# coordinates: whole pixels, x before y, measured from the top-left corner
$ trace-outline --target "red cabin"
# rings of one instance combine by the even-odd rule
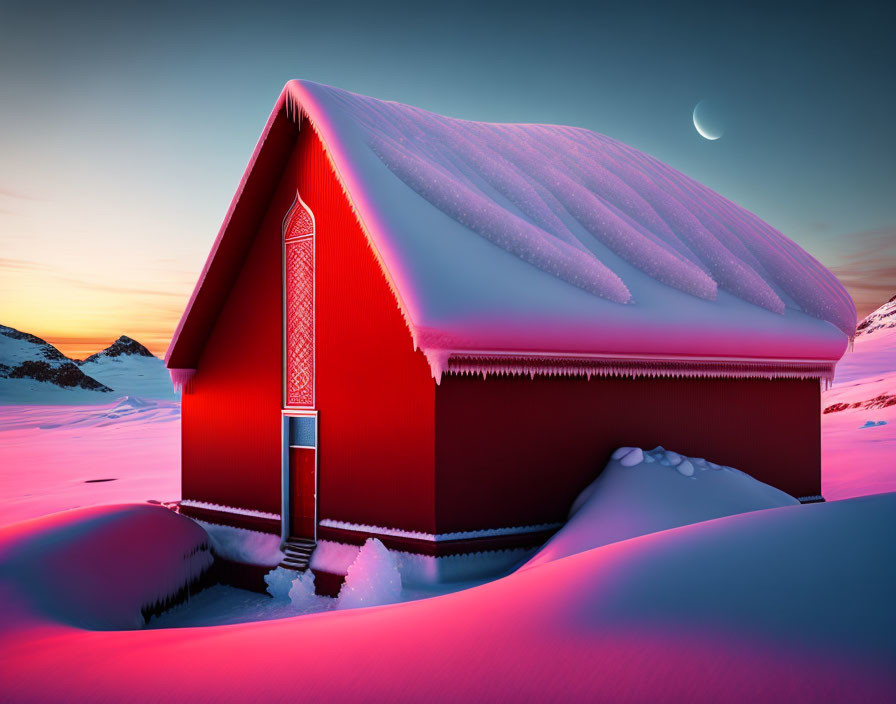
[[[574,128],[532,125],[494,125],[457,120],[297,80],[285,87],[258,143],[165,360],[182,388],[182,510],[212,522],[281,534],[292,566],[303,567],[316,544],[358,545],[376,536],[431,578],[450,578],[461,561],[450,556],[480,553],[513,558],[543,540],[564,521],[571,503],[619,446],[665,447],[733,466],[806,501],[820,496],[820,382],[830,378],[856,323],[852,302],[835,278],[807,254],[759,219],[660,162],[604,136]]]

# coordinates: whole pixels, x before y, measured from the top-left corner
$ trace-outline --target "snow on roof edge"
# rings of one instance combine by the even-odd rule
[[[301,125],[301,118],[305,117],[319,139],[328,163],[341,189],[389,288],[395,298],[397,306],[410,333],[414,349],[418,349],[418,341],[417,330],[400,290],[381,253],[355,201],[361,201],[365,212],[370,213],[371,209],[365,206],[366,193],[355,175],[347,168],[341,172],[332,154],[339,149],[339,140],[330,134],[331,129],[323,116],[323,111],[316,104],[313,97],[298,80],[291,80],[284,89],[284,93],[287,117],[291,117],[294,122]],[[349,159],[343,157],[342,162],[347,166],[351,163]],[[313,113],[307,107],[309,103],[314,107]],[[372,216],[368,215],[367,220],[373,220]]]
[[[681,358],[633,357],[567,354],[554,356],[542,354],[522,355],[515,353],[496,354],[442,351],[433,355],[430,364],[437,369],[437,384],[444,373],[475,376],[502,375],[546,375],[583,376],[589,379],[593,376],[638,377],[716,378],[813,379],[822,381],[827,389],[834,378],[835,362],[784,359],[772,360],[749,358]]]
[[[269,117],[244,173],[186,308],[177,327],[165,356],[166,365],[169,360],[230,223],[249,176],[255,167],[275,119],[284,111],[290,121],[299,125],[304,116],[320,141],[327,159],[393,295],[410,334],[414,349],[420,349],[427,358],[433,378],[439,383],[443,373],[510,374],[623,375],[767,377],[782,376],[830,380],[836,360],[799,366],[799,360],[787,360],[787,365],[764,360],[726,360],[717,357],[710,363],[704,363],[658,358],[647,365],[640,363],[632,364],[622,356],[581,363],[581,355],[538,353],[536,361],[524,353],[489,353],[487,362],[462,351],[432,348],[422,345],[416,324],[394,275],[390,270],[380,249],[386,242],[376,240],[370,230],[381,226],[373,214],[375,210],[366,201],[368,196],[359,176],[352,172],[351,160],[343,153],[334,127],[328,123],[326,112],[301,80],[291,80],[285,85]],[[744,211],[747,216],[757,219],[752,213]],[[730,204],[742,211],[740,206]]]

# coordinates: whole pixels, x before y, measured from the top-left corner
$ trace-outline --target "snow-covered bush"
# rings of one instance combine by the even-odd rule
[[[316,613],[332,609],[335,605],[334,600],[328,597],[318,596],[315,591],[315,577],[313,571],[309,569],[303,572],[299,572],[281,567],[277,567],[265,575],[265,580],[267,584],[267,591],[274,599],[282,602],[289,601],[297,614],[305,614]]]
[[[297,577],[293,582],[288,594],[291,604],[299,614],[310,614],[330,610],[336,606],[336,602],[329,597],[317,595],[315,591],[315,577],[313,571],[308,569]]]
[[[321,612],[334,608],[347,609],[396,603],[401,599],[402,583],[396,560],[380,540],[371,537],[364,545],[348,568],[345,581],[336,600],[319,596],[315,592],[315,578],[312,569],[299,573],[279,566],[265,575],[268,593],[275,599],[282,601],[289,600],[299,613],[305,614]]]
[[[297,572],[278,566],[266,574],[264,578],[267,585],[267,591],[274,599],[281,600],[285,600],[289,598],[292,585],[297,576]]]
[[[346,609],[389,604],[399,602],[401,595],[401,577],[394,558],[380,540],[371,537],[365,543],[354,562],[349,566],[346,578],[338,597],[338,608]]]

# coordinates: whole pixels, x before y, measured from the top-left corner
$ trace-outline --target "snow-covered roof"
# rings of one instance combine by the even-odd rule
[[[172,354],[216,253],[226,243],[227,231],[249,177],[270,147],[272,130],[284,112],[295,122],[305,116],[321,141],[392,288],[416,344],[427,355],[437,379],[444,370],[567,373],[643,373],[829,377],[855,329],[855,310],[851,298],[833,275],[805,251],[751,213],[654,158],[600,134],[565,126],[481,123],[445,117],[402,104],[378,100],[307,81],[292,81],[286,85],[264,132],[168,355]]]

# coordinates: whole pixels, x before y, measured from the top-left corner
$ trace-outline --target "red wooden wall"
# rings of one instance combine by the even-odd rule
[[[413,349],[411,337],[379,266],[329,165],[320,141],[305,121],[299,134],[294,176],[303,200],[314,214],[316,223],[317,401],[319,412],[319,517],[364,524],[422,531],[434,530],[434,383],[423,354]]]
[[[281,220],[295,197],[294,186],[282,179],[274,192],[233,284],[202,351],[189,393],[184,393],[182,401],[182,498],[275,513],[281,512],[281,428],[280,411],[282,406],[281,281]],[[295,163],[294,153],[289,163]]]
[[[183,398],[183,498],[280,513],[280,412],[282,400],[281,295],[281,223],[298,189],[316,218],[317,407],[319,411],[319,517],[420,531],[434,530],[434,383],[423,355],[413,350],[410,334],[372,252],[329,165],[321,144],[305,121],[275,193],[202,352],[190,392]]]
[[[582,377],[480,377],[445,375],[436,393],[436,471],[437,527],[440,532],[563,521],[576,494],[594,478],[618,446],[638,446],[649,449],[659,445],[678,452],[733,466],[796,496],[820,494],[820,446],[819,383],[809,380],[706,379]]]

